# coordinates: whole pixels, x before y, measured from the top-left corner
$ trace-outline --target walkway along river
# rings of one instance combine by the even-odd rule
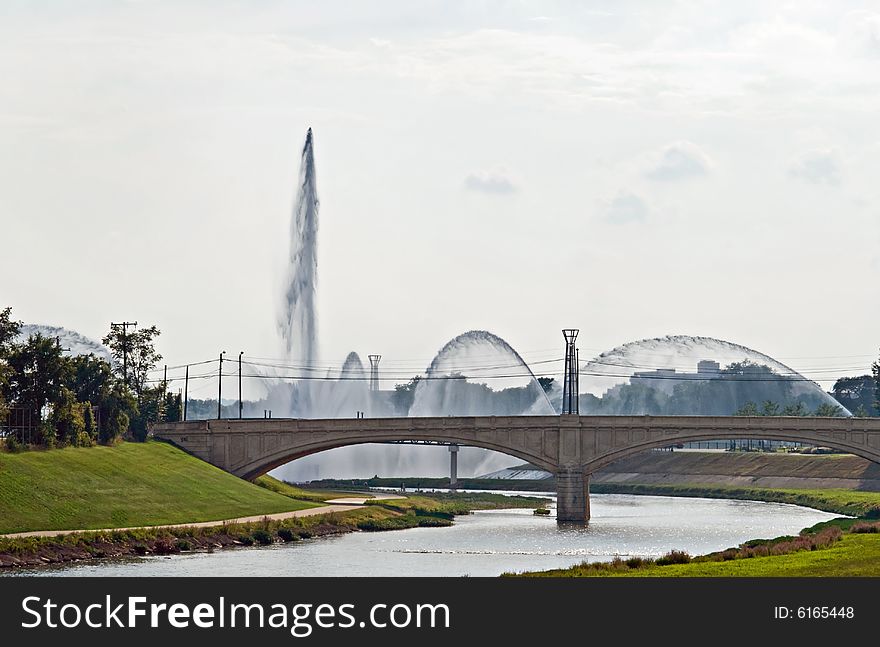
[[[748,540],[796,533],[805,527],[839,516],[793,505],[729,500],[625,495],[593,495],[593,517],[588,527],[558,527],[554,515],[541,518],[527,509],[483,511],[456,518],[453,527],[353,533],[267,547],[99,562],[83,562],[56,568],[17,571],[7,575],[106,576],[496,576],[504,572],[567,567],[585,561],[609,560],[616,555],[657,556],[676,548],[695,555],[727,548]]]

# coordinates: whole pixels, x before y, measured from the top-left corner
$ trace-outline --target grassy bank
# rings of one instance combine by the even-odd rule
[[[268,475],[263,475],[253,481],[256,485],[281,495],[302,501],[307,501],[318,504],[323,503],[331,499],[354,495],[361,495],[362,492],[350,490],[331,490],[327,489],[313,490],[308,490],[274,478]]]
[[[655,560],[639,558],[619,559],[602,563],[584,563],[569,568],[521,574],[528,577],[875,577],[880,576],[880,522],[834,520],[803,531],[798,537],[782,537],[771,540],[753,540],[738,547],[692,558],[683,552],[675,551]]]
[[[122,443],[113,447],[71,448],[47,451],[31,451],[18,454],[0,453],[0,533],[8,533],[43,530],[90,529],[197,522],[282,512],[312,507],[318,503],[294,499],[244,481],[193,457],[165,443],[149,442],[145,443]]]
[[[378,531],[451,525],[453,516],[477,509],[491,509],[505,507],[539,507],[545,499],[521,497],[505,497],[470,493],[465,495],[448,494],[438,497],[416,497],[381,501],[358,509],[304,517],[207,527],[155,528],[75,534],[53,537],[0,538],[0,568],[38,567],[81,560],[130,556],[165,555],[198,551],[212,551],[223,548],[283,543],[355,531]]]

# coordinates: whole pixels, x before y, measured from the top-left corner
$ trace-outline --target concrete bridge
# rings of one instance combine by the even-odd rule
[[[692,441],[731,439],[778,440],[830,447],[880,463],[880,418],[749,417],[667,416],[558,416],[416,417],[341,419],[244,419],[193,421],[153,425],[152,435],[171,442],[190,453],[241,478],[252,479],[294,459],[333,448],[366,443],[413,441],[451,443],[495,450],[529,462],[555,474],[558,494],[557,519],[561,522],[585,523],[589,518],[589,477],[592,472],[624,457],[654,448]]]

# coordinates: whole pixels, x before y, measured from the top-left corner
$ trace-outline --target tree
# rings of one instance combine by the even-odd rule
[[[137,406],[131,391],[119,381],[114,383],[113,387],[104,402],[101,409],[101,422],[98,432],[98,442],[105,445],[112,444],[128,432],[131,418],[137,414]]]
[[[0,310],[0,357],[6,356],[20,331],[21,326],[21,322],[13,321],[11,314],[12,310],[10,306]]]
[[[101,340],[110,350],[115,363],[114,371],[135,394],[140,398],[146,384],[148,372],[154,369],[163,356],[154,349],[154,339],[160,335],[159,329],[154,325],[149,327],[137,329],[130,332],[121,327],[114,328]]]
[[[84,432],[89,441],[88,444],[93,445],[98,439],[98,431],[93,409],[90,403],[82,403],[83,409]]]
[[[744,405],[733,414],[736,416],[755,416],[759,415],[758,408],[754,402],[748,402]]]
[[[20,331],[21,322],[12,321],[11,306],[0,310],[0,421],[4,421],[7,410],[7,385],[12,373],[12,369],[8,363],[8,355],[17,336]]]
[[[761,413],[762,416],[776,416],[780,415],[780,408],[778,403],[769,400],[765,400],[762,404],[762,408]]]
[[[874,408],[880,413],[880,359],[872,365],[873,378],[875,382],[874,403]]]
[[[550,394],[553,388],[553,385],[556,379],[552,377],[538,377],[537,380],[540,386],[541,386],[545,393]]]
[[[109,363],[93,354],[81,355],[70,358],[71,372],[70,388],[74,391],[77,401],[90,403],[96,407],[101,407],[113,389],[114,381],[112,368]]]
[[[108,445],[113,444],[116,440],[124,435],[129,427],[129,416],[122,410],[120,409],[115,411],[114,415],[108,419],[106,423],[100,428],[98,439],[101,444]]]
[[[869,416],[875,410],[875,392],[877,385],[872,375],[864,375],[860,376],[839,378],[835,383],[830,394],[838,402],[852,412],[856,411],[859,407],[863,407]]]
[[[803,402],[799,401],[795,403],[786,405],[783,410],[782,415],[785,416],[797,416],[801,417],[809,415],[809,410]]]
[[[86,426],[83,412],[84,406],[77,402],[72,391],[62,385],[58,399],[53,404],[51,413],[48,417],[48,421],[54,430],[58,445],[62,447],[67,446],[87,446],[91,444],[91,440],[86,433]]]
[[[394,393],[392,394],[391,399],[396,411],[402,415],[406,415],[413,404],[415,392],[418,385],[421,380],[421,376],[415,376],[407,384],[396,384]]]
[[[843,409],[838,405],[830,403],[823,403],[817,407],[814,413],[815,416],[824,417],[839,417],[843,415]]]
[[[46,338],[38,333],[29,337],[25,343],[12,347],[7,358],[8,365],[12,369],[7,390],[11,402],[30,411],[33,420],[40,420],[43,409],[48,405],[60,402],[64,395],[63,390],[69,378],[70,365],[55,340]]]
[[[163,410],[163,419],[167,422],[176,422],[182,420],[182,397],[180,393],[176,394],[169,392],[165,392],[165,402]]]

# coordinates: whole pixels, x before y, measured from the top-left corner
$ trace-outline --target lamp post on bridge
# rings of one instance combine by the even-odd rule
[[[563,390],[561,414],[566,415],[579,415],[579,376],[578,349],[574,346],[579,330],[577,329],[563,329],[562,332],[566,341],[565,362],[563,385]]]
[[[368,356],[370,364],[370,376],[369,389],[371,392],[375,392],[379,390],[379,363],[381,359],[381,355],[376,354],[372,354]]]
[[[225,351],[222,351],[219,358],[218,386],[218,398],[217,419],[220,420],[221,418],[222,386],[222,366],[224,359]]]
[[[243,404],[242,395],[242,361],[243,351],[240,351],[238,359],[238,369],[239,391],[239,419],[243,418],[242,417]]]

